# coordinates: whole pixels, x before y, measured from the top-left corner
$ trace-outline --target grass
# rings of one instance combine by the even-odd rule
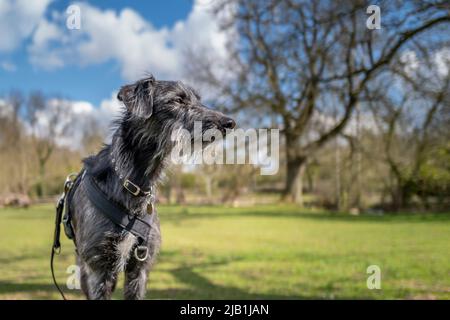
[[[148,298],[153,299],[316,299],[450,299],[450,215],[424,215],[369,217],[365,216],[355,217],[300,210],[290,206],[267,206],[247,208],[159,206],[162,224],[163,244],[159,261],[150,277]],[[52,283],[49,270],[49,255],[53,232],[53,206],[43,205],[24,210],[12,209],[0,209],[0,299],[59,299],[58,294]],[[67,277],[66,270],[74,261],[73,244],[63,236],[62,254],[55,259],[58,281],[64,284]],[[367,277],[366,270],[369,265],[378,265],[381,269],[381,290],[368,290],[366,284]],[[70,299],[83,298],[78,290],[67,290]],[[122,277],[113,298],[120,299],[122,291]]]

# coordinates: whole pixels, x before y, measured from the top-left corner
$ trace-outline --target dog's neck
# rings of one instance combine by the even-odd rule
[[[113,137],[109,152],[110,156],[111,166],[114,171],[120,178],[129,180],[144,190],[148,190],[157,183],[160,178],[165,167],[165,159],[168,152],[159,146],[156,138],[147,137],[144,144],[132,134],[125,132],[124,128],[119,128]]]

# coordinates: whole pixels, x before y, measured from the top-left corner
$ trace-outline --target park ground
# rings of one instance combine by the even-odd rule
[[[162,227],[163,243],[158,262],[150,277],[147,298],[152,299],[450,299],[450,214],[421,214],[370,216],[353,216],[300,209],[292,206],[273,206],[242,208],[195,206],[159,206]],[[24,209],[0,209],[0,299],[60,299],[52,283],[49,267],[49,257],[54,225],[54,211],[52,205],[42,205]],[[68,276],[67,270],[74,262],[74,248],[72,243],[63,237],[62,254],[56,258],[55,266],[59,282],[64,284]],[[371,265],[378,265],[381,271],[381,290],[368,290],[366,269]],[[66,290],[69,299],[82,299],[81,293],[76,290]],[[121,299],[123,277],[121,277],[114,298]]]

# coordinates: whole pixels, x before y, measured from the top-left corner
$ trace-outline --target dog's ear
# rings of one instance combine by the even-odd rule
[[[124,103],[125,106],[128,111],[138,117],[149,119],[153,112],[153,91],[155,79],[151,75],[151,77],[139,81],[134,84],[128,85],[123,86],[120,90],[117,96],[118,100]]]

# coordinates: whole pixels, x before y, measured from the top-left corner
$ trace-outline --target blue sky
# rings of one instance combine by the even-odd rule
[[[49,95],[57,95],[75,101],[86,101],[98,107],[104,99],[111,99],[112,94],[123,84],[134,80],[140,74],[151,72],[158,78],[166,78],[179,77],[183,45],[195,43],[192,39],[194,34],[201,34],[198,38],[199,45],[212,45],[214,49],[221,50],[222,43],[213,24],[213,18],[205,14],[208,4],[200,5],[194,11],[195,3],[189,0],[143,1],[102,0],[96,1],[80,1],[74,3],[81,7],[81,30],[68,30],[65,25],[67,17],[66,8],[75,2],[68,1],[46,0],[21,1],[0,0],[0,29],[0,96],[6,94],[12,89],[18,89],[26,93],[32,90],[40,90]],[[128,28],[133,24],[137,24],[135,28]]]

